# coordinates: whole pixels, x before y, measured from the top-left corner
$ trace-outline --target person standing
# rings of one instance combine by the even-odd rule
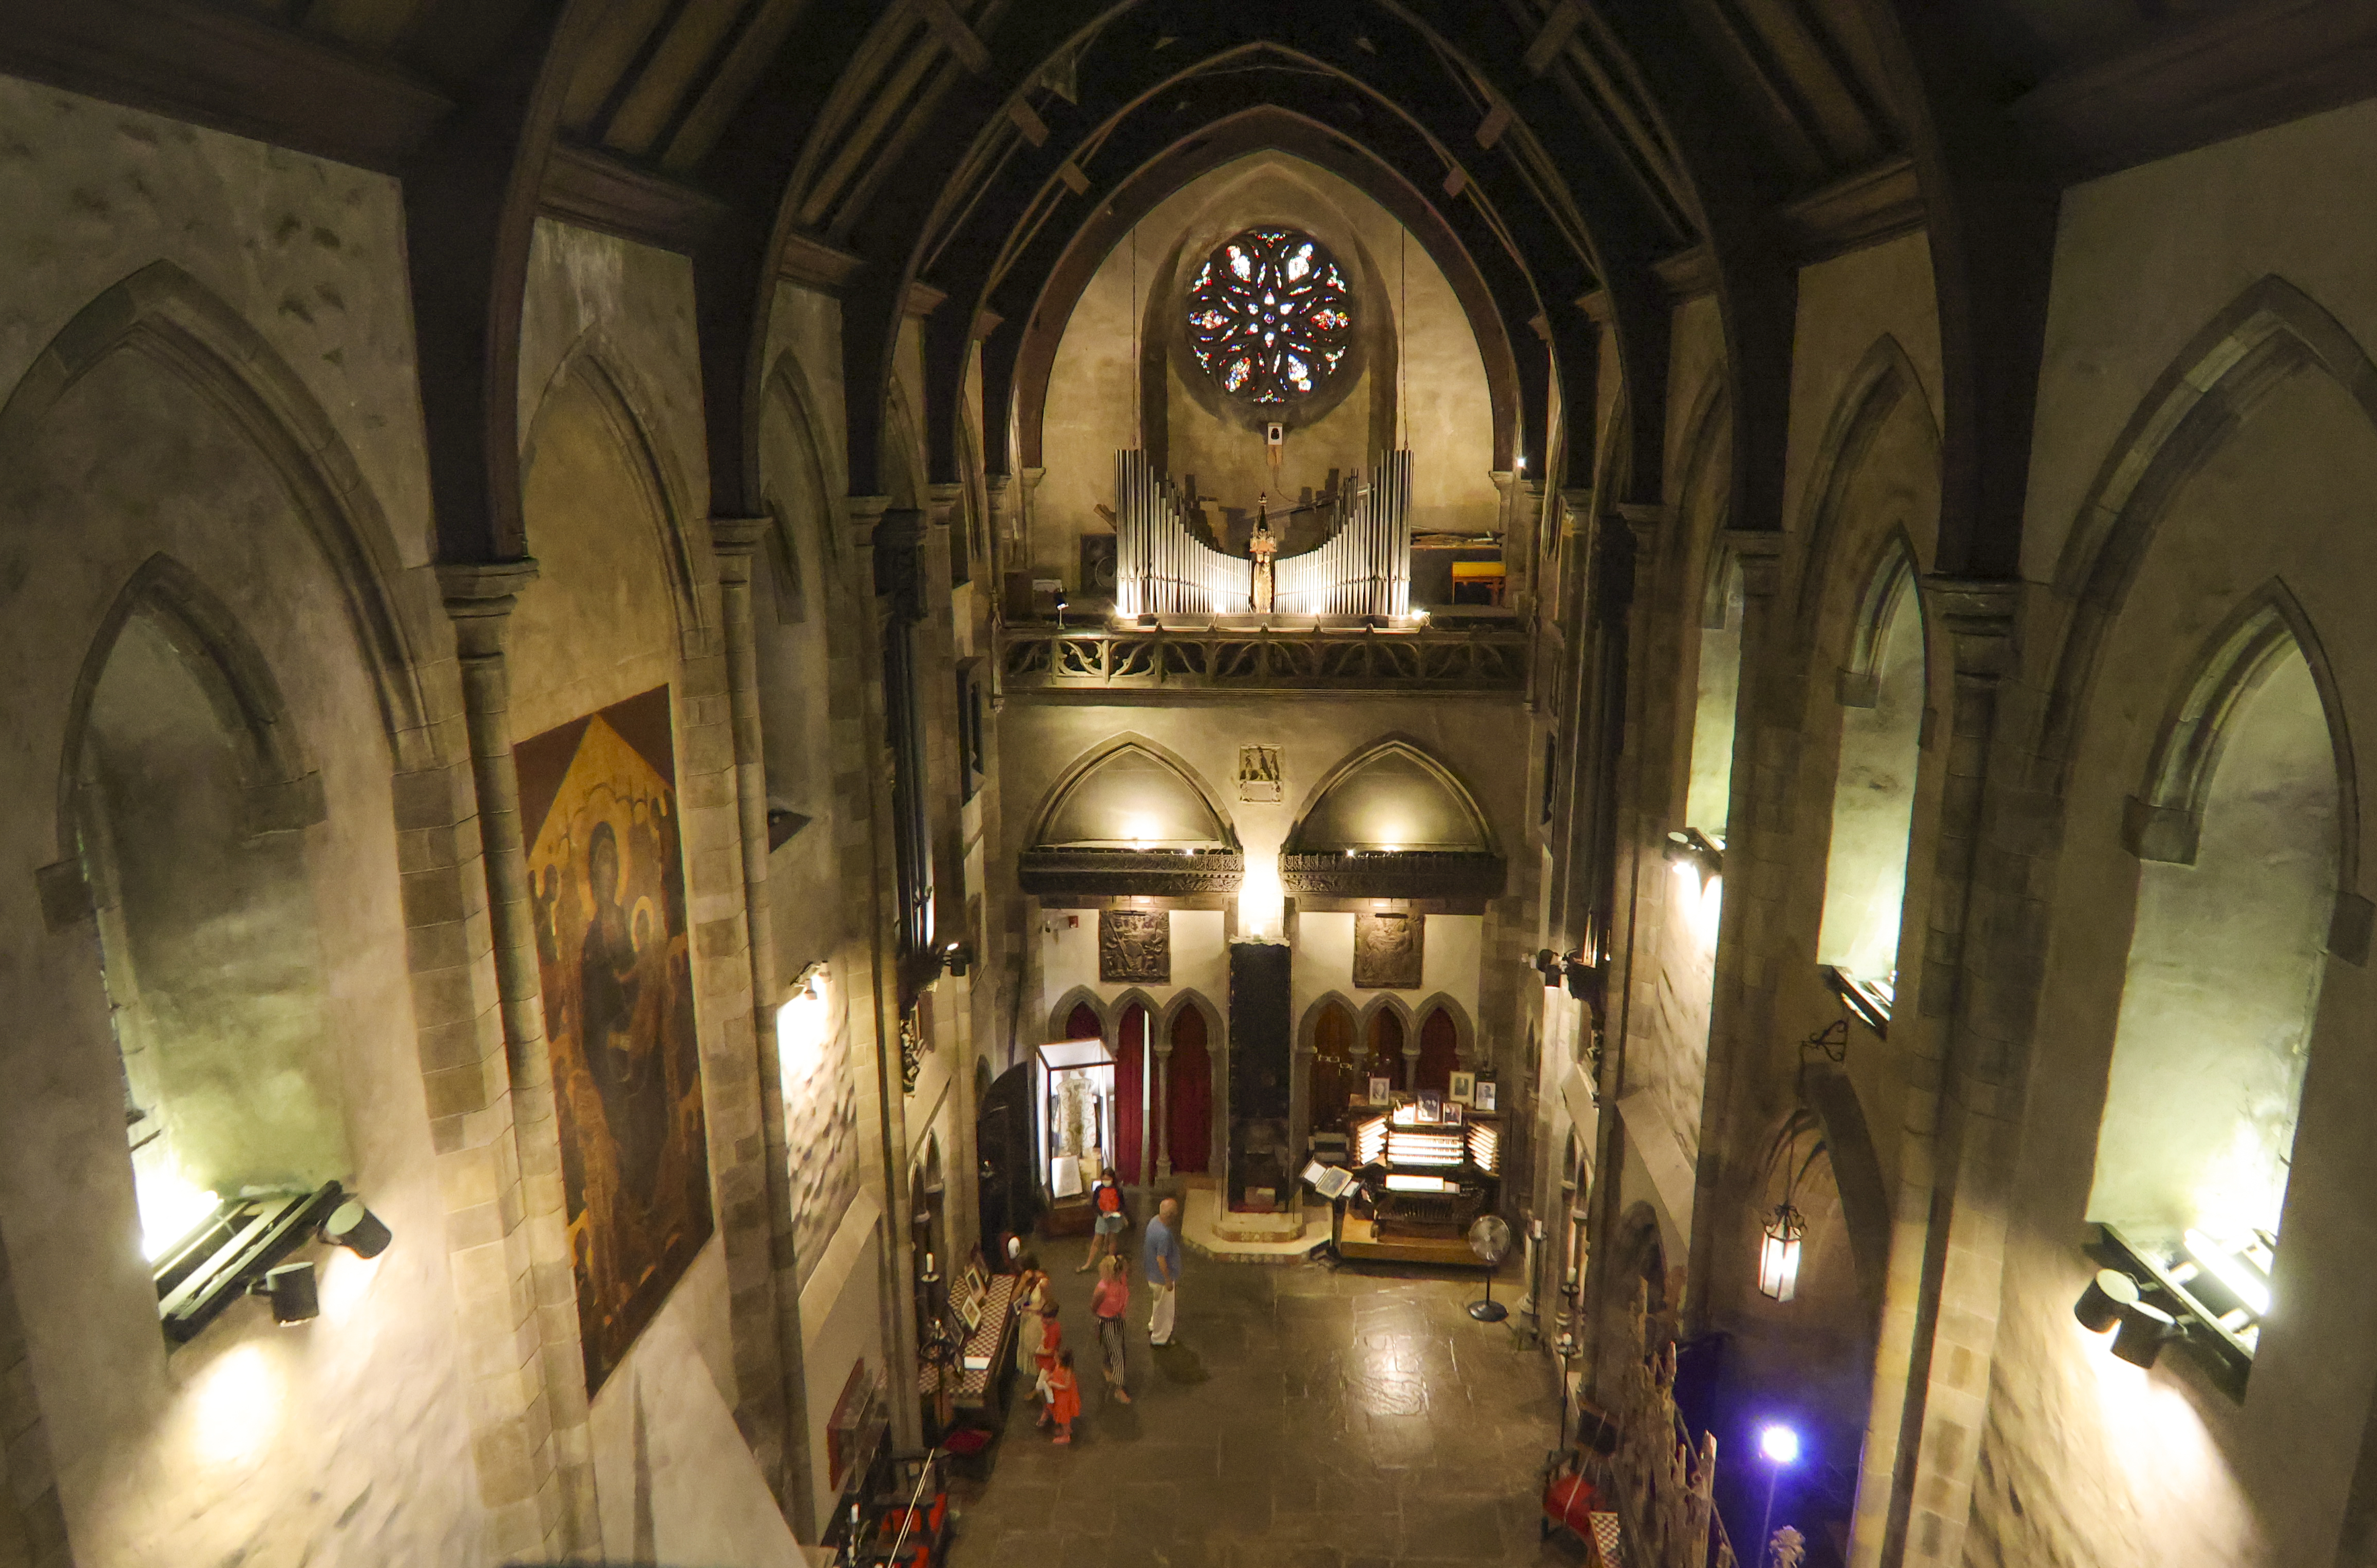
[[[1089,1254],[1077,1272],[1087,1272],[1106,1257],[1119,1258],[1120,1236],[1127,1224],[1121,1190],[1117,1171],[1109,1165],[1104,1170],[1093,1192],[1093,1202],[1095,1214],[1094,1229]]]
[[[1096,1335],[1103,1357],[1105,1379],[1113,1397],[1121,1404],[1132,1403],[1126,1387],[1127,1365],[1123,1322],[1129,1304],[1129,1288],[1119,1258],[1109,1255],[1099,1260],[1100,1278],[1093,1289],[1092,1307],[1095,1322]]]
[[[1035,1388],[1046,1402],[1038,1421],[1041,1426],[1049,1425],[1055,1413],[1056,1400],[1052,1381],[1063,1348],[1058,1303],[1052,1299],[1045,1301],[1041,1310],[1042,1336],[1035,1353]]]
[[[1081,1407],[1070,1349],[1060,1350],[1048,1375],[1049,1408],[1056,1428],[1053,1443],[1066,1446],[1072,1442],[1071,1426],[1080,1414]]]
[[[1182,1254],[1177,1234],[1178,1208],[1177,1201],[1168,1197],[1161,1202],[1156,1218],[1148,1224],[1143,1247],[1143,1264],[1153,1301],[1150,1326],[1151,1343],[1158,1347],[1169,1344],[1173,1336]]]

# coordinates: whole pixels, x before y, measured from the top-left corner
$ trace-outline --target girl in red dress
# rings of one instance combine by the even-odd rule
[[[1072,1440],[1070,1430],[1072,1422],[1080,1414],[1081,1404],[1073,1369],[1073,1358],[1069,1349],[1057,1352],[1055,1369],[1049,1373],[1049,1413],[1054,1417],[1056,1427],[1055,1444],[1069,1444]]]
[[[1050,1424],[1054,1414],[1055,1399],[1052,1388],[1053,1375],[1064,1355],[1057,1302],[1047,1299],[1042,1308],[1042,1338],[1035,1353],[1036,1385],[1047,1400],[1036,1424],[1044,1427]],[[1074,1406],[1078,1409],[1078,1396]]]

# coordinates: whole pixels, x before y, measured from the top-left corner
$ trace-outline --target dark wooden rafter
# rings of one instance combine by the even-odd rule
[[[548,155],[573,54],[602,0],[542,0],[528,8],[477,77],[456,85],[457,108],[406,159],[402,171],[407,262],[438,558],[451,562],[505,561],[529,552],[522,511],[519,419],[519,352],[529,252]]]
[[[1910,117],[1914,161],[1924,192],[1941,350],[1941,487],[1934,571],[1957,576],[2008,579],[2018,576],[2035,398],[2041,362],[2060,194],[1975,67],[1980,52],[1952,18],[1917,0],[1863,0]]]

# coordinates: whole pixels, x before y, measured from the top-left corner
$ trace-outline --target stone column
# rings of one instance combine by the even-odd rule
[[[2045,959],[2032,860],[2053,852],[2030,825],[2052,818],[2051,802],[2014,799],[2023,758],[1997,755],[2006,728],[2001,709],[2016,671],[2014,636],[2019,584],[1929,576],[1923,582],[1926,619],[1944,627],[1953,654],[1953,706],[1935,857],[1937,866],[1919,988],[1901,988],[1893,1030],[1908,1038],[1901,1151],[1868,1434],[1855,1509],[1850,1560],[1857,1568],[1886,1562],[1937,1565],[1960,1562],[1986,1411],[2002,1285],[2004,1232],[2019,1138],[2023,1045],[2004,1035],[2030,1019]],[[2013,824],[2001,835],[1992,817]]]
[[[770,839],[752,602],[752,576],[757,553],[777,525],[772,517],[711,518],[711,536],[719,570],[753,1007],[753,1043],[760,1096],[768,1210],[769,1256],[783,1409],[782,1475],[775,1479],[778,1497],[799,1541],[818,1539],[795,1250],[782,1073],[774,1017],[784,991],[775,955],[768,883]]]
[[[526,1276],[514,1285],[531,1310],[549,1436],[527,1460],[543,1495],[547,1479],[554,1487],[549,1526],[568,1554],[600,1555],[601,1544],[588,1427],[588,1402],[572,1262],[565,1240],[566,1210],[555,1098],[542,1013],[541,979],[509,720],[506,636],[517,597],[538,574],[534,561],[441,564],[437,569],[446,608],[455,626],[464,712],[479,828],[523,1212],[516,1218],[525,1247]]]
[[[1157,1181],[1168,1181],[1174,1172],[1169,1145],[1168,1099],[1169,1063],[1172,1048],[1168,1039],[1155,1046],[1155,1108],[1156,1157],[1154,1175]]]
[[[1772,1012],[1772,983],[1763,961],[1772,933],[1779,930],[1782,887],[1766,868],[1785,865],[1790,848],[1790,790],[1798,762],[1796,703],[1771,691],[1782,632],[1776,602],[1784,537],[1777,531],[1727,529],[1723,540],[1739,562],[1745,594],[1723,900],[1715,957],[1707,1064],[1698,1143],[1686,1307],[1689,1334],[1703,1331],[1709,1320],[1713,1273],[1719,1250],[1731,1245],[1747,1253],[1751,1239],[1726,1229],[1728,1137],[1737,1083],[1744,1059],[1768,1042],[1764,1026]]]
[[[858,962],[845,967],[849,973],[866,973],[871,991],[863,1008],[853,1001],[852,1022],[871,1031],[871,1039],[853,1039],[854,1053],[868,1064],[858,1083],[863,1154],[872,1158],[885,1213],[880,1284],[885,1309],[887,1370],[893,1442],[909,1450],[922,1447],[914,1307],[913,1206],[909,1189],[905,1094],[900,1049],[899,902],[892,820],[892,758],[887,727],[881,639],[885,611],[876,576],[877,535],[880,527],[914,528],[915,514],[892,515],[886,496],[850,496],[843,503],[850,608],[835,621],[844,626],[856,678],[853,705],[862,776],[859,788],[866,828],[864,842],[852,845],[841,877],[846,892],[864,901]]]

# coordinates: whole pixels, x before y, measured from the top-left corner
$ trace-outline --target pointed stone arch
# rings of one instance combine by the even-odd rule
[[[294,827],[321,820],[325,806],[318,777],[312,773],[272,670],[230,610],[188,568],[166,554],[153,555],[131,575],[103,618],[80,667],[70,702],[59,770],[57,831],[62,861],[73,861],[78,850],[74,796],[82,780],[82,759],[92,705],[102,675],[126,627],[137,617],[146,617],[162,633],[208,698],[221,727],[238,742],[253,821],[260,826]]]
[[[1814,636],[1826,589],[1832,579],[1831,560],[1843,544],[1850,488],[1863,470],[1885,428],[1904,404],[1920,415],[1917,429],[1931,460],[1934,512],[1941,437],[1919,374],[1895,336],[1884,332],[1874,341],[1849,377],[1821,441],[1802,495],[1801,550],[1794,618],[1803,638]]]
[[[1467,1007],[1451,992],[1439,990],[1425,996],[1412,1010],[1413,1016],[1422,1026],[1433,1013],[1441,1010],[1447,1016],[1454,1028],[1459,1058],[1464,1062],[1476,1061],[1476,1031],[1475,1022]]]
[[[2358,893],[2359,804],[2356,766],[2341,692],[2319,637],[2299,600],[2283,581],[2273,577],[2242,600],[2204,641],[2158,729],[2140,787],[2126,804],[2122,827],[2123,846],[2142,860],[2193,864],[2212,785],[2237,712],[2288,654],[2299,655],[2309,668],[2324,715],[2336,776],[2336,901],[2327,951],[2356,964],[2365,962],[2370,946],[2371,903]]]
[[[800,543],[805,537],[815,540],[815,558],[825,570],[838,576],[842,569],[841,543],[835,525],[840,490],[831,461],[832,447],[818,412],[823,407],[797,354],[786,350],[771,364],[765,382],[765,401],[782,407],[794,438],[794,469],[789,474],[762,474],[760,492],[777,525],[770,557],[789,581],[799,581]]]
[[[1177,848],[1206,843],[1234,854],[1241,847],[1230,816],[1218,793],[1186,759],[1146,736],[1124,731],[1081,757],[1053,784],[1033,817],[1026,844],[1030,849],[1052,849],[1077,845],[1102,848],[1129,848],[1135,840],[1127,835],[1057,839],[1050,835],[1069,831],[1064,814],[1082,787],[1109,767],[1122,766],[1162,784],[1175,778],[1186,794],[1175,797],[1181,816],[1191,821],[1200,814],[1206,821],[1194,826],[1211,828],[1212,837],[1185,844],[1171,841],[1189,835],[1147,835],[1143,841]]]
[[[653,524],[681,638],[706,625],[695,554],[686,521],[693,510],[690,490],[665,445],[655,439],[645,410],[660,407],[659,399],[628,357],[616,350],[600,326],[590,327],[573,343],[550,377],[523,434],[520,468],[525,484],[546,415],[563,390],[574,386],[589,394],[626,463]]]
[[[1312,854],[1348,849],[1409,849],[1493,854],[1496,843],[1490,822],[1465,781],[1413,739],[1389,735],[1342,760],[1308,795],[1286,838],[1286,853]],[[1431,813],[1421,831],[1437,837],[1418,837],[1398,842],[1379,837],[1382,823],[1368,821],[1365,803],[1348,793],[1367,782],[1379,786],[1377,792],[1387,801],[1409,794],[1409,809]]]
[[[2349,331],[2322,305],[2286,279],[2268,274],[2246,288],[2182,348],[2144,398],[2098,470],[2066,540],[2053,581],[2055,599],[2068,607],[2055,657],[2038,756],[2058,778],[2075,756],[2086,702],[2105,644],[2159,524],[2184,486],[2240,428],[2272,391],[2299,372],[2327,374],[2377,424],[2377,365]]]
[[[1050,1009],[1045,1040],[1060,1041],[1070,1038],[1069,1021],[1076,1008],[1086,1005],[1098,1021],[1101,1039],[1112,1043],[1115,1015],[1110,1014],[1105,1004],[1093,989],[1085,985],[1077,985],[1063,994]]]
[[[411,620],[391,587],[403,575],[402,553],[352,452],[318,400],[273,347],[230,305],[176,265],[161,258],[100,293],[66,325],[28,367],[0,410],[0,463],[30,449],[45,417],[83,376],[118,350],[135,353],[180,378],[262,456],[285,491],[340,590],[341,607],[370,676],[393,757],[403,767],[428,766],[434,759],[415,648],[434,645]]]
[[[1885,671],[1882,668],[1885,637],[1899,614],[1912,611],[1917,616],[1928,668],[1929,618],[1921,599],[1921,571],[1912,540],[1901,528],[1886,534],[1869,553],[1861,576],[1864,583],[1852,619],[1845,655],[1837,678],[1837,696],[1844,707],[1871,707]]]

